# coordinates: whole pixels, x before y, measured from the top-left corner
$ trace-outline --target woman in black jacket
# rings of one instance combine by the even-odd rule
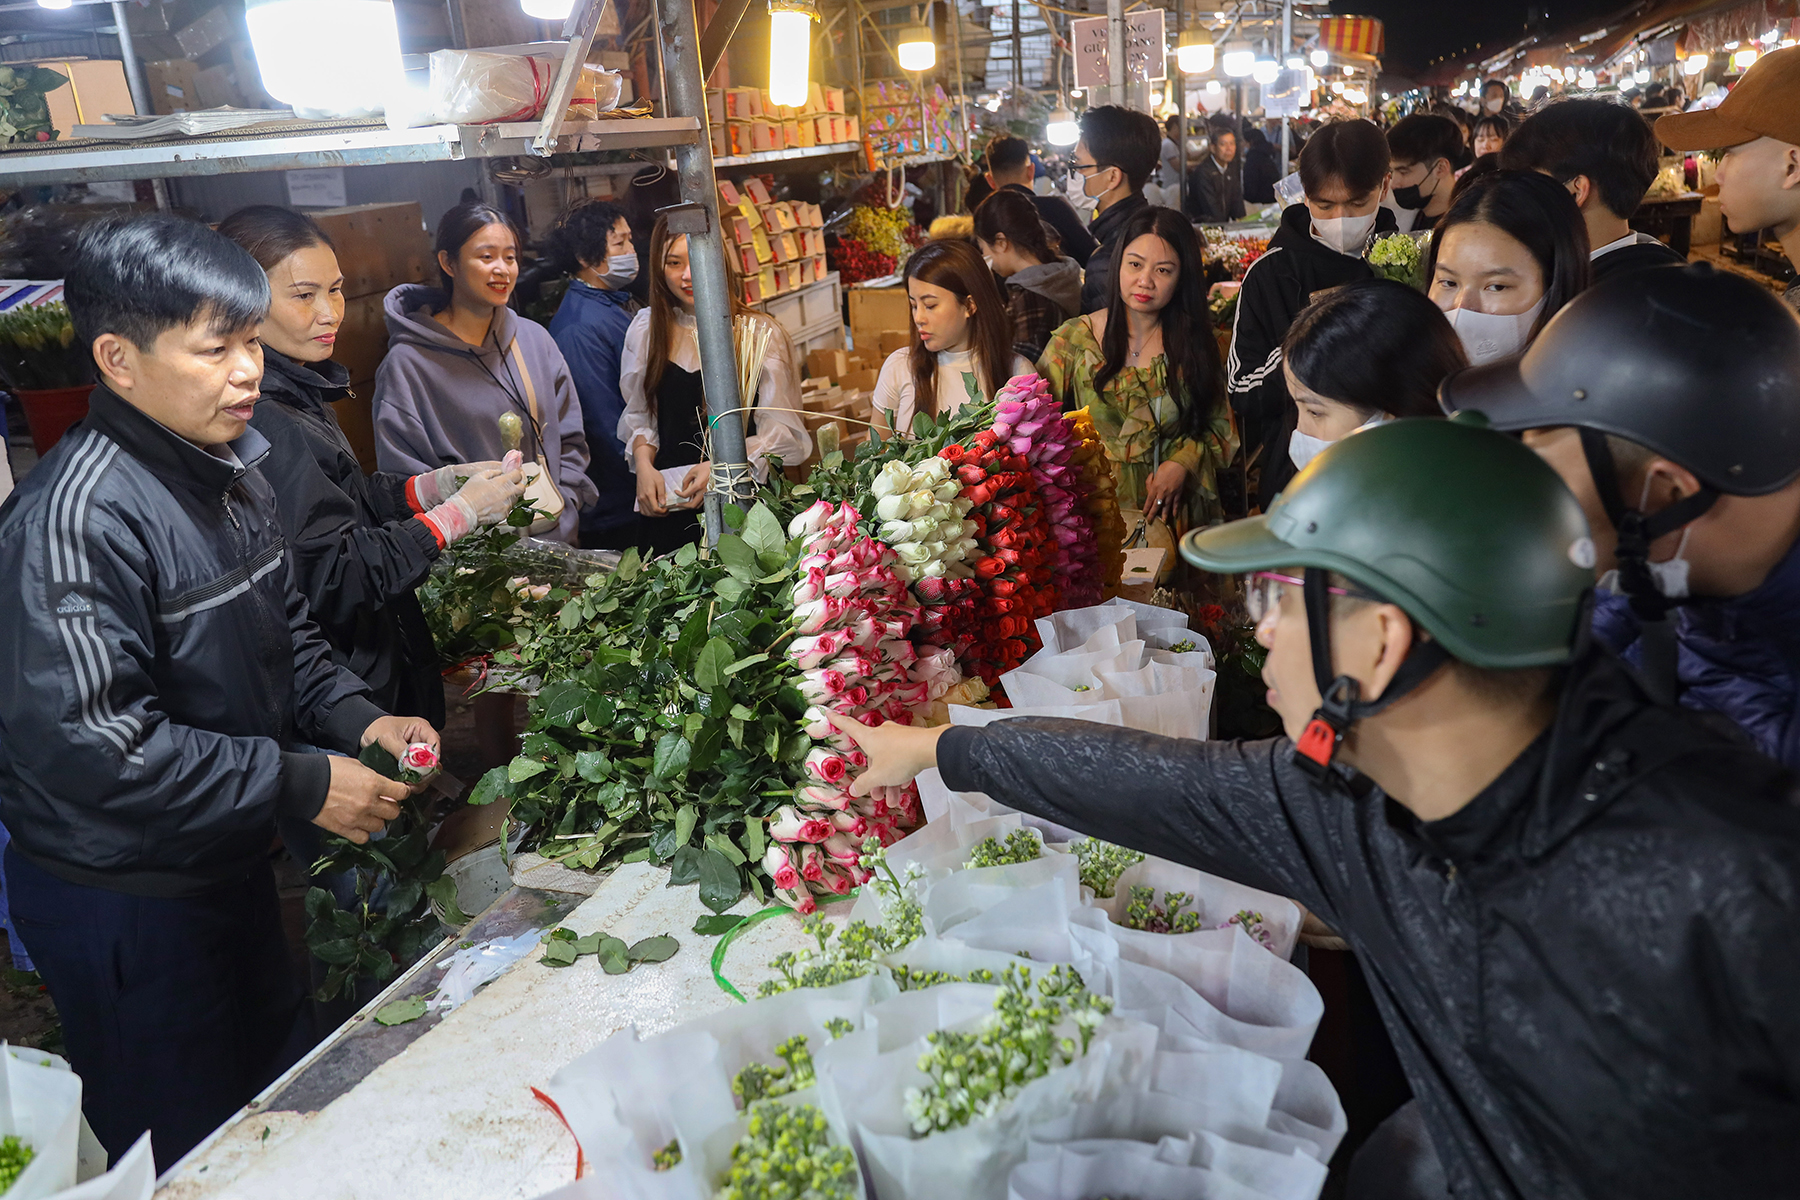
[[[476,528],[503,521],[523,487],[521,472],[502,473],[500,462],[470,464],[412,476],[379,473],[365,477],[329,403],[348,395],[348,371],[330,360],[344,312],[343,279],[331,241],[312,219],[283,208],[257,205],[234,212],[218,229],[251,253],[270,277],[271,311],[259,330],[264,352],[263,390],[251,423],[273,446],[260,468],[275,488],[296,584],[332,648],[334,659],[368,683],[375,703],[392,714],[420,716],[441,727],[445,709],[434,644],[414,592],[443,548]]]

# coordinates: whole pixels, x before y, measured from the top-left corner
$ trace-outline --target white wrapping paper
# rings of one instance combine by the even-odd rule
[[[1008,1200],[1098,1200],[1102,1197],[1128,1197],[1132,1200],[1269,1200],[1269,1196],[1202,1166],[1172,1164],[1133,1152],[1127,1145],[1081,1150],[1058,1145],[1051,1154],[1016,1166],[1008,1179]]]
[[[1151,934],[1123,929],[1131,886],[1148,886],[1155,891],[1157,905],[1168,891],[1181,891],[1195,898],[1188,907],[1199,913],[1203,929],[1213,929],[1225,924],[1234,914],[1245,910],[1260,912],[1273,944],[1269,947],[1279,958],[1290,958],[1297,941],[1303,918],[1299,908],[1291,900],[1154,856],[1149,856],[1121,873],[1111,898],[1097,898],[1094,902],[1125,935],[1178,943],[1198,935]],[[1162,965],[1154,960],[1139,958],[1152,966]]]
[[[0,1136],[15,1135],[33,1150],[34,1156],[5,1194],[12,1200],[42,1200],[76,1185],[81,1119],[82,1082],[59,1056],[28,1048],[0,1044]]]

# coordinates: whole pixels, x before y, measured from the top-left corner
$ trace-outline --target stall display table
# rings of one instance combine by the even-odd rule
[[[1671,249],[1686,258],[1690,251],[1693,218],[1701,212],[1704,197],[1696,191],[1678,195],[1644,200],[1630,222],[1631,229],[1666,239]]]
[[[592,896],[514,886],[465,930],[462,941],[479,941],[565,925],[582,935],[600,929],[630,941],[669,932],[682,943],[674,958],[609,977],[590,956],[567,968],[543,967],[535,950],[446,1017],[430,1014],[409,1024],[383,1028],[372,1014],[395,999],[432,996],[442,975],[436,968],[460,943],[447,943],[416,966],[164,1176],[157,1200],[317,1200],[494,1200],[537,1197],[576,1178],[578,1148],[554,1112],[532,1094],[563,1065],[634,1022],[645,1037],[737,1003],[719,988],[709,966],[715,939],[693,934],[694,920],[706,913],[693,887],[669,888],[667,868],[632,863],[604,878]],[[734,943],[728,976],[746,994],[775,973],[765,966],[775,954],[812,944],[794,919],[776,919],[751,927]],[[747,914],[759,907],[748,895],[733,912]]]

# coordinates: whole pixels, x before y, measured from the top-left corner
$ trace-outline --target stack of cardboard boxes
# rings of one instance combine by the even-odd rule
[[[807,102],[799,108],[772,104],[765,89],[742,87],[708,90],[709,127],[713,154],[720,157],[860,141],[860,118],[845,114],[844,89],[811,83]]]
[[[834,426],[839,445],[848,452],[868,436],[868,422],[873,420],[872,395],[882,363],[889,354],[910,344],[910,334],[893,333],[861,352],[838,349],[819,349],[807,354],[806,375],[802,382],[802,406],[807,410],[803,419],[814,440],[814,450],[804,466],[809,468],[817,459],[817,434],[822,427]]]
[[[727,234],[727,253],[732,255],[744,287],[744,303],[758,304],[811,283],[824,280],[827,274],[822,213],[818,205],[800,201],[773,202],[763,178],[751,177],[737,185],[722,179],[718,184],[721,219]]]
[[[383,305],[390,290],[403,284],[436,281],[437,275],[431,240],[417,202],[362,205],[310,213],[333,241],[345,280],[346,310],[333,357],[350,372],[352,395],[334,405],[339,423],[366,473],[375,470],[375,448],[371,406],[376,371],[389,346]]]
[[[265,93],[250,42],[241,4],[216,4],[210,7],[190,2],[125,6],[139,55],[144,58],[145,77],[154,111],[159,114],[219,107],[280,107]]]

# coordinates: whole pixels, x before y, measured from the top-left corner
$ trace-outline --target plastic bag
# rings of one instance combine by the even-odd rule
[[[1067,1146],[1058,1146],[1045,1156],[1017,1165],[1008,1177],[1008,1200],[1088,1200],[1103,1196],[1128,1196],[1135,1200],[1269,1200],[1268,1196],[1201,1166],[1172,1164],[1135,1152],[1125,1145],[1081,1150]]]
[[[1291,900],[1150,855],[1122,872],[1115,885],[1113,897],[1095,899],[1093,905],[1102,910],[1124,935],[1137,932],[1124,929],[1132,885],[1151,887],[1159,904],[1166,893],[1179,890],[1194,898],[1188,907],[1199,914],[1203,931],[1220,928],[1242,911],[1260,914],[1262,938],[1249,929],[1252,939],[1285,960],[1291,957],[1304,919],[1298,906]],[[1142,934],[1138,935],[1179,944],[1195,935]],[[1148,959],[1139,959],[1155,967],[1164,964]]]
[[[16,1135],[34,1154],[6,1194],[9,1200],[43,1200],[76,1185],[81,1121],[82,1081],[71,1072],[66,1061],[53,1054],[0,1043],[0,1136]]]
[[[562,64],[551,57],[497,54],[482,51],[440,50],[430,54],[430,104],[433,118],[440,122],[462,124],[529,121],[540,118]],[[570,101],[569,119],[591,119],[600,111],[617,108],[622,89],[622,75],[589,65],[583,68]]]
[[[544,930],[534,929],[514,936],[498,938],[460,949],[436,966],[446,972],[430,1003],[433,1009],[446,1015],[462,1005],[484,984],[496,978],[515,962],[531,953],[543,937]]]

